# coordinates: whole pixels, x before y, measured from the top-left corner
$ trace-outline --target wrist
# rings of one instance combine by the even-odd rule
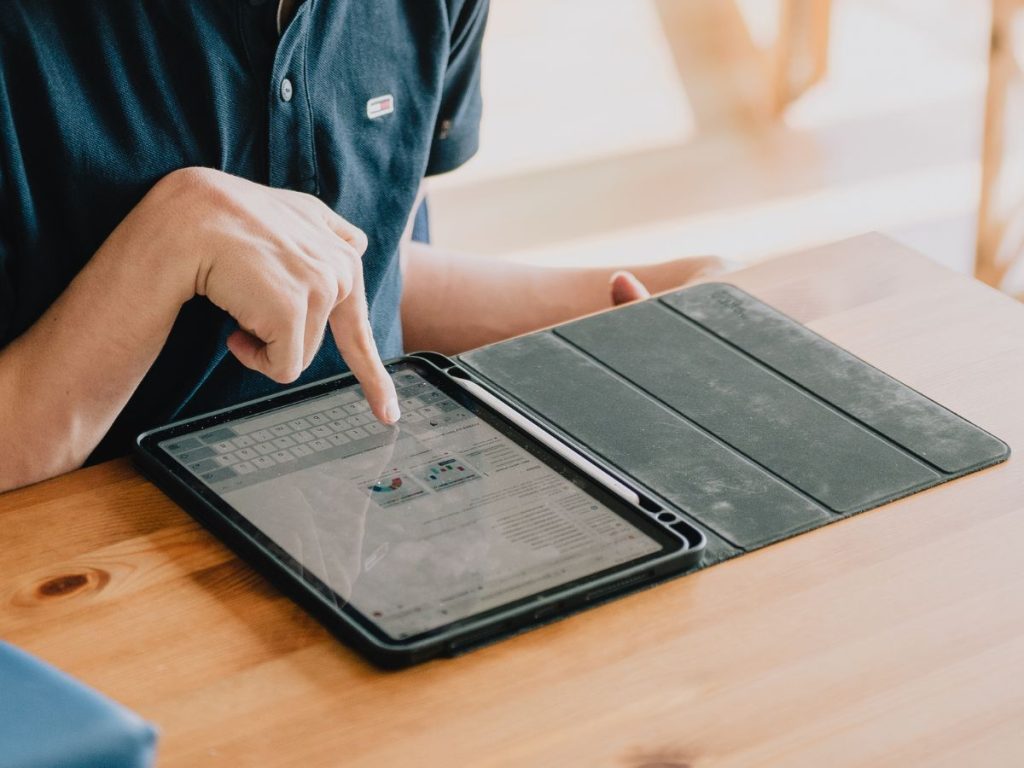
[[[196,295],[196,276],[198,268],[197,250],[187,242],[187,232],[182,231],[179,199],[180,187],[172,174],[157,183],[115,229],[96,255],[102,253],[114,263],[121,277],[130,283],[140,297],[144,296],[156,306],[168,308],[176,315],[181,306]]]

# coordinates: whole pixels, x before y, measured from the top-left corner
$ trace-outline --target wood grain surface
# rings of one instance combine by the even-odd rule
[[[744,766],[1024,766],[1024,474],[1019,456],[1024,449],[1024,306],[875,235],[759,264],[729,277],[735,283],[1006,440],[1019,453],[1007,463],[464,656],[396,673],[383,673],[366,664],[236,558],[122,460],[0,496],[0,636],[40,656],[136,710],[159,725],[161,766]]]

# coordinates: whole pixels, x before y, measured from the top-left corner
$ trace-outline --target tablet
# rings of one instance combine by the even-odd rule
[[[397,425],[387,427],[373,418],[360,387],[351,376],[335,378],[149,432],[139,436],[137,455],[147,473],[197,518],[377,664],[394,667],[456,652],[657,581],[698,562],[704,535],[680,517],[630,491],[621,482],[544,433],[490,395],[482,398],[425,360],[409,357],[388,364],[404,414]]]

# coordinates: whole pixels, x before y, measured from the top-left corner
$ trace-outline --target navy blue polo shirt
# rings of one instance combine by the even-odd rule
[[[163,175],[185,166],[209,166],[267,185],[309,192],[369,234],[364,266],[372,327],[383,358],[401,354],[399,242],[422,177],[454,169],[476,152],[480,111],[479,52],[487,11],[487,0],[305,0],[279,36],[275,21],[278,0],[149,0],[145,2],[28,0],[4,3],[0,21],[0,348],[37,321],[126,214]],[[278,385],[240,365],[226,350],[225,340],[236,325],[203,297],[185,305],[159,358],[91,460],[99,460],[126,451],[134,435],[151,426],[275,391]],[[300,383],[346,370],[330,337]]]

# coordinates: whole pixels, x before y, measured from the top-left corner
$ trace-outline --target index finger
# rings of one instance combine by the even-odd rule
[[[382,362],[370,326],[363,282],[360,275],[350,293],[331,313],[329,323],[338,349],[347,364],[362,386],[368,402],[375,416],[384,424],[394,424],[401,416],[394,384]]]

